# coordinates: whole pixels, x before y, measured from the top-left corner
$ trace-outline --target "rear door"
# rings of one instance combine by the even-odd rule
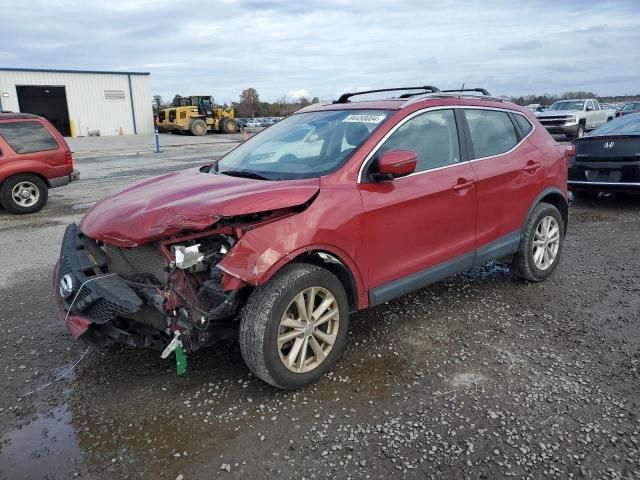
[[[544,188],[543,154],[527,137],[534,128],[525,117],[515,112],[511,115],[507,110],[475,108],[463,109],[467,129],[473,169],[477,178],[478,213],[476,235],[478,248],[486,247],[493,242],[499,242],[502,246],[512,242],[517,246],[521,229],[531,206],[537,196]],[[524,127],[516,129],[516,115],[520,115]],[[476,263],[483,263],[482,250]]]
[[[61,177],[69,174],[66,157],[66,145],[61,144],[64,140],[58,140],[52,132],[37,120],[20,120],[0,123],[0,135],[13,152],[12,156],[6,155],[7,163],[2,163],[2,167],[14,169],[22,164],[31,164],[27,169],[33,172],[36,166],[37,171],[49,178]]]
[[[362,230],[366,243],[369,262],[369,284],[373,287],[386,286],[370,294],[373,305],[431,283],[439,278],[419,273],[453,260],[456,271],[468,268],[472,264],[475,239],[476,203],[475,173],[463,155],[459,139],[456,117],[452,109],[435,109],[412,114],[387,135],[379,147],[372,154],[361,175],[359,186],[364,207]],[[416,171],[411,175],[391,181],[373,181],[370,175],[376,171],[377,160],[382,153],[391,150],[411,150],[417,153],[418,161]],[[444,276],[451,272],[445,268],[438,271]]]

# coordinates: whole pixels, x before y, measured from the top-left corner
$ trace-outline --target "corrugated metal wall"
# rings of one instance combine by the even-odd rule
[[[149,75],[130,74],[72,73],[25,71],[12,71],[0,69],[0,100],[3,109],[18,112],[19,108],[16,86],[24,85],[43,86],[65,86],[70,121],[74,124],[76,135],[86,136],[89,131],[99,130],[101,135],[117,135],[121,132],[126,135],[134,134],[134,130],[139,134],[153,133],[152,95],[150,90]],[[105,100],[105,90],[124,90],[124,99],[112,100]],[[129,85],[131,79],[131,86],[136,124],[134,128]]]

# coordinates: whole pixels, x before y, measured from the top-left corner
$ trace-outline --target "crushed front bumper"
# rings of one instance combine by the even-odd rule
[[[53,272],[54,295],[59,305],[67,328],[74,337],[83,339],[100,346],[116,342],[134,346],[160,346],[166,343],[165,321],[161,313],[149,306],[129,285],[124,278],[117,274],[108,272],[107,256],[95,241],[83,235],[74,223],[67,227],[62,242],[60,258]]]

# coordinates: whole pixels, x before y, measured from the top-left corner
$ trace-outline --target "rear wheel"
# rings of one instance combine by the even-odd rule
[[[208,129],[207,125],[205,121],[201,119],[196,119],[191,122],[190,129],[191,134],[197,136],[201,136],[206,135]]]
[[[564,237],[564,224],[561,214],[555,206],[547,203],[540,203],[534,209],[524,229],[519,251],[515,254],[512,264],[513,273],[518,277],[524,280],[535,282],[544,280],[553,273],[559,261],[562,249]]]
[[[238,125],[236,120],[232,118],[225,118],[222,122],[222,130],[223,132],[228,134],[235,133],[238,131]]]
[[[265,382],[283,389],[296,389],[316,381],[334,366],[342,351],[346,337],[349,312],[347,297],[341,282],[330,272],[322,268],[307,264],[295,264],[284,268],[265,285],[255,288],[241,314],[240,335],[240,347],[245,362],[251,371]]]
[[[20,214],[33,213],[42,209],[46,203],[48,198],[48,188],[43,179],[33,174],[18,174],[5,180],[0,189],[0,202],[6,210],[15,214]]]

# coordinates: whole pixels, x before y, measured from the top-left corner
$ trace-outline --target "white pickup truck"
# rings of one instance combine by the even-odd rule
[[[536,116],[542,125],[552,134],[563,134],[570,138],[581,138],[586,132],[595,129],[615,117],[615,110],[606,109],[602,109],[598,101],[594,99],[572,99],[558,101],[554,103],[544,112],[536,112]]]

